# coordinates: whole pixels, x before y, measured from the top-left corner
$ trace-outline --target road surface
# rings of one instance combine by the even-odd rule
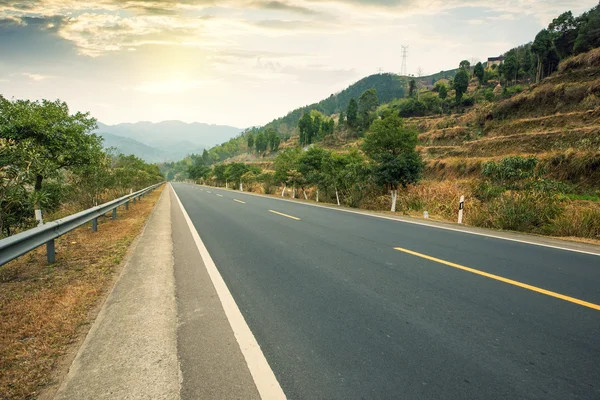
[[[175,191],[247,323],[286,396],[290,399],[600,399],[600,256],[383,219],[221,189],[185,184],[172,184]],[[173,232],[188,228],[174,220]]]

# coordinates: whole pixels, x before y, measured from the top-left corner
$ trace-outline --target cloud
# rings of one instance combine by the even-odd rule
[[[305,15],[315,15],[318,13],[311,9],[304,7],[293,5],[279,1],[267,1],[254,3],[253,2],[253,6],[257,8],[267,10],[282,11],[300,14]]]
[[[26,73],[22,73],[22,75],[34,81],[38,82],[49,78],[49,76],[38,74]]]

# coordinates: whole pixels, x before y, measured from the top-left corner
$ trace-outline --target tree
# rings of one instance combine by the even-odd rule
[[[359,99],[358,106],[358,111],[360,122],[361,127],[365,130],[367,129],[375,118],[374,114],[376,110],[379,105],[379,102],[376,89],[372,88],[367,90],[363,92]]]
[[[345,120],[345,116],[343,111],[341,111],[339,115],[338,122],[338,126],[341,127],[344,125]]]
[[[274,128],[270,127],[266,129],[266,136],[269,148],[272,150],[270,151],[277,151],[275,150],[276,144],[277,139],[278,141],[278,137],[277,133]],[[277,143],[277,148],[279,144],[280,143]]]
[[[27,100],[21,100],[9,101],[0,96],[0,137],[13,140],[16,144],[26,141],[35,147],[39,157],[32,161],[30,171],[35,175],[33,201],[36,212],[36,220],[42,224],[41,205],[44,197],[43,188],[43,183],[45,179],[56,176],[61,169],[69,170],[99,162],[102,156],[102,139],[91,132],[97,128],[96,120],[87,113],[80,113],[70,114],[67,104],[58,100],[54,101],[45,100],[32,102]]]
[[[399,186],[406,187],[410,184],[417,182],[423,169],[423,163],[416,149],[418,131],[413,127],[407,127],[399,116],[392,116],[385,119],[375,121],[371,127],[371,131],[365,138],[363,145],[363,151],[375,162],[374,177],[377,182],[391,189],[392,195],[392,204],[391,211],[396,211],[397,190]]]
[[[532,46],[532,53],[537,56],[537,63],[536,82],[538,82],[546,76],[552,73],[558,65],[558,55],[554,46],[552,34],[546,29],[542,29],[536,36]]]
[[[300,145],[304,146],[305,145],[311,144],[314,133],[315,126],[312,118],[310,113],[305,113],[299,121],[298,126],[300,133]]]
[[[275,179],[283,185],[283,190],[281,196],[284,196],[285,189],[289,181],[289,172],[297,168],[297,161],[301,154],[302,150],[298,148],[288,148],[283,151],[279,153],[275,159],[273,164],[275,171]]]
[[[247,137],[247,144],[249,152],[252,152],[254,147],[254,135],[250,132]]]
[[[271,144],[271,151],[273,152],[277,152],[279,149],[280,144],[281,140],[279,136],[276,136],[272,139]]]
[[[480,62],[479,62],[475,65],[474,70],[474,75],[478,78],[480,86],[481,85],[484,83],[484,78],[485,72],[483,66],[484,65]]]
[[[355,99],[351,98],[346,111],[348,127],[355,128],[357,127],[358,117],[358,105]]]
[[[515,52],[509,52],[504,61],[503,66],[502,72],[507,82],[516,81],[518,77],[518,73],[519,69],[517,58]]]
[[[574,45],[578,35],[579,26],[571,11],[569,11],[562,14],[551,22],[548,27],[548,31],[552,34],[554,45],[560,58],[563,59],[573,54]]]
[[[236,162],[227,165],[225,169],[225,175],[228,181],[233,182],[234,187],[239,187],[242,191],[241,181],[241,177],[251,169],[244,163],[240,163]]]
[[[204,165],[196,164],[198,165],[193,165],[188,168],[188,177],[193,180],[204,179],[207,177],[210,172],[210,168]]]
[[[438,91],[440,99],[445,100],[448,94],[448,88],[446,85],[442,84],[441,86],[440,84]]]
[[[313,186],[317,186],[316,201],[319,202],[319,190],[327,190],[327,180],[323,172],[323,162],[331,155],[328,151],[319,147],[312,147],[305,152],[301,154],[298,160],[297,165],[298,170],[305,179],[307,184]]]
[[[415,92],[416,86],[416,82],[413,78],[409,83],[409,97],[413,97]]]
[[[470,68],[471,64],[468,60],[464,60],[460,62],[459,67],[459,68],[463,70],[470,71]]]
[[[460,69],[457,73],[454,79],[454,88],[456,91],[456,96],[457,104],[461,100],[464,93],[466,93],[469,83],[469,75],[464,69]]]
[[[205,149],[204,149],[202,154],[202,158],[204,162],[205,165],[211,165],[211,158],[209,152]]]
[[[255,146],[256,150],[258,153],[262,153],[266,151],[268,146],[268,141],[265,132],[260,131],[256,136],[255,141]]]
[[[227,181],[227,177],[226,172],[227,165],[223,164],[218,164],[213,167],[212,174],[215,180],[217,185],[221,185]]]
[[[346,204],[352,207],[359,207],[364,195],[365,189],[369,182],[370,171],[365,159],[355,148],[346,154],[342,154],[333,152],[323,160],[323,170],[325,182],[328,187],[333,187],[335,192],[337,204],[341,205],[340,196]]]
[[[577,54],[588,51],[592,49],[600,46],[600,6],[597,6],[585,14],[580,17],[580,23],[581,25],[576,39],[574,43],[574,52]]]

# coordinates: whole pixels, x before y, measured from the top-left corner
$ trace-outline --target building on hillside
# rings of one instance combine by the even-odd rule
[[[503,63],[504,59],[504,56],[501,56],[497,57],[489,57],[486,66],[486,68],[491,68],[493,64],[498,66]]]

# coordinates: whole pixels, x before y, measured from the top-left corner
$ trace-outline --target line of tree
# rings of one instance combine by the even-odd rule
[[[43,222],[44,215],[56,211],[66,204],[74,204],[81,208],[87,208],[124,194],[159,182],[163,179],[157,166],[148,164],[133,156],[118,155],[114,150],[103,151],[102,138],[92,133],[96,128],[96,120],[87,113],[70,113],[67,104],[58,100],[48,101],[8,100],[0,95],[0,235],[9,236],[17,230],[26,229]]]
[[[258,167],[242,163],[216,164],[211,169],[205,166],[189,168],[190,177],[218,186],[228,186],[235,189],[242,189],[243,185],[262,184],[267,193],[272,193],[275,187],[282,187],[282,197],[287,188],[292,188],[292,197],[297,197],[300,192],[308,199],[308,188],[314,188],[316,201],[330,201],[355,207],[359,207],[362,200],[368,193],[387,191],[391,194],[392,200],[391,210],[396,211],[397,189],[417,182],[420,178],[423,170],[423,163],[419,154],[416,150],[418,132],[415,127],[406,125],[403,119],[396,114],[374,120],[364,138],[361,151],[354,149],[347,153],[337,153],[318,146],[313,146],[305,150],[300,147],[288,148],[278,154],[274,161],[274,171],[262,171]]]

